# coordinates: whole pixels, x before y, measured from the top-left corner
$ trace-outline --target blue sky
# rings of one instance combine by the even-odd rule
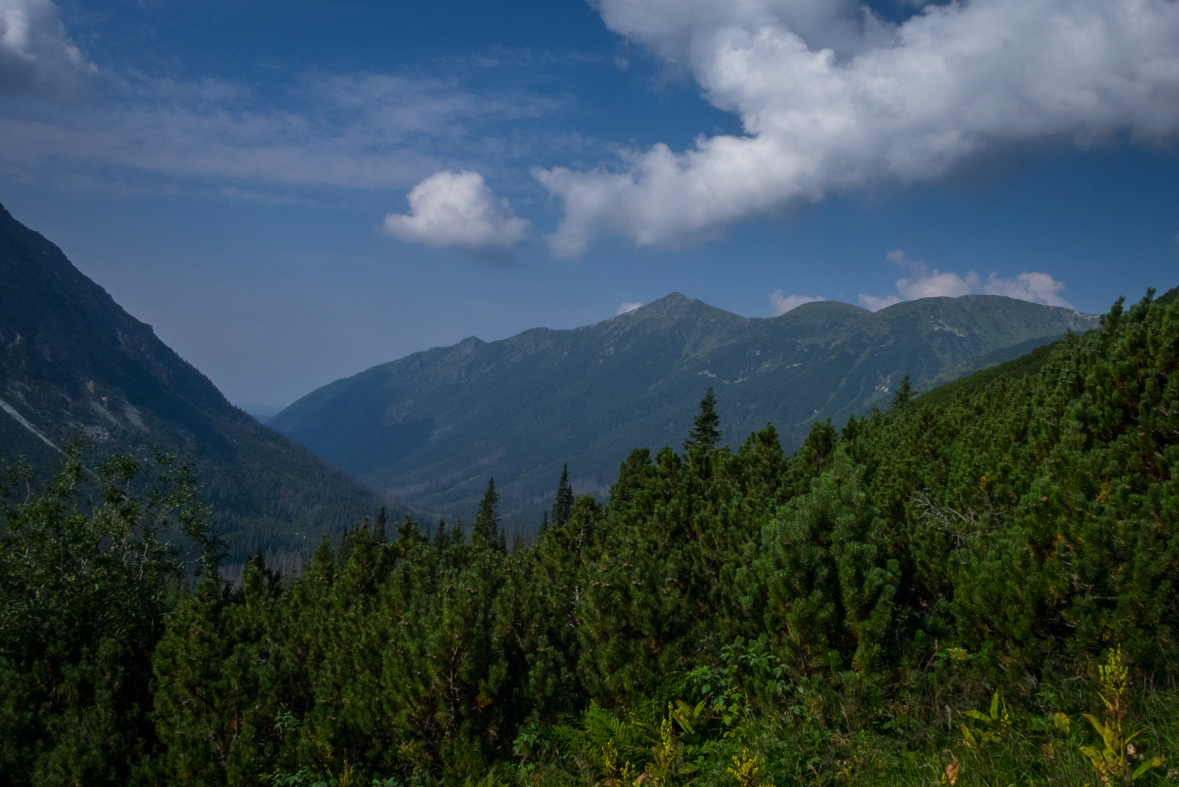
[[[877,308],[901,298],[988,291],[1100,312],[1116,297],[1179,284],[1179,5],[1172,0],[971,0],[945,5],[906,0],[861,4],[839,0],[622,0],[479,3],[456,0],[435,3],[0,0],[0,204],[60,245],[77,265],[245,408],[267,413],[332,380],[412,352],[475,335],[490,341],[539,325],[562,328],[591,323],[676,290],[746,316],[770,316],[807,298],[835,299]]]

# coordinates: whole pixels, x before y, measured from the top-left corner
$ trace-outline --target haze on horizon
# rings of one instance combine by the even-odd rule
[[[1179,245],[1179,4],[1171,0],[977,0],[948,4],[908,0],[614,0],[487,4],[453,0],[408,9],[372,2],[293,2],[279,10],[238,3],[0,0],[0,201],[21,221],[56,241],[79,267],[247,410],[267,413],[340,376],[471,335],[493,341],[536,326],[566,328],[592,323],[676,291],[744,316],[772,316],[814,299],[842,300],[871,309],[926,296],[992,293],[1095,312],[1117,297],[1173,286]]]

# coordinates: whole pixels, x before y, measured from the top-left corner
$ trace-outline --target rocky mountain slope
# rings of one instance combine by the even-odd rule
[[[12,464],[23,456],[44,476],[57,466],[64,445],[82,435],[88,462],[124,449],[147,455],[152,449],[193,454],[205,501],[212,504],[223,533],[234,541],[233,558],[259,548],[275,557],[297,555],[314,546],[322,532],[333,533],[379,511],[384,500],[365,485],[322,462],[308,449],[260,423],[228,402],[212,382],[158,339],[150,327],[125,312],[104,290],[77,270],[54,244],[22,225],[0,206],[0,459]]]

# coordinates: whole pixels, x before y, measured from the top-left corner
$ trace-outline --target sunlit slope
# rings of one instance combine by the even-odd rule
[[[54,244],[19,223],[0,207],[0,458],[12,465],[22,456],[45,474],[57,465],[61,447],[83,434],[89,462],[118,450],[194,452],[205,501],[212,504],[224,532],[235,541],[235,557],[258,548],[273,554],[304,550],[309,539],[312,547],[322,532],[333,532],[379,510],[382,500],[371,490],[316,458],[310,451],[231,405],[210,381],[157,338],[150,327],[128,314],[101,288],[77,270]]]
[[[507,526],[533,529],[551,500],[563,463],[568,462],[575,491],[604,494],[622,459],[636,446],[680,445],[705,389],[715,388],[726,442],[739,443],[752,431],[772,422],[792,450],[815,420],[842,420],[888,402],[903,375],[910,374],[917,387],[961,363],[1009,347],[1051,339],[1097,325],[1093,316],[996,296],[927,299],[900,304],[876,313],[838,302],[810,303],[773,319],[746,319],[675,293],[632,312],[574,330],[535,329],[492,344],[471,337],[451,347],[431,349],[366,371],[313,392],[274,417],[271,425],[379,490],[396,495],[418,510],[469,519],[490,475],[495,475]]]

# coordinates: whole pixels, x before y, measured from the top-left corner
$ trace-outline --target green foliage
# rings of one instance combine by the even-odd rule
[[[506,534],[499,530],[500,517],[498,512],[499,496],[495,488],[494,478],[489,478],[487,489],[480,503],[472,529],[471,541],[473,545],[494,549],[506,553]]]
[[[1100,720],[1091,714],[1083,714],[1101,739],[1100,746],[1083,746],[1078,750],[1088,758],[1098,779],[1105,785],[1120,779],[1128,785],[1146,775],[1148,771],[1163,765],[1164,759],[1156,756],[1144,757],[1136,766],[1133,762],[1137,752],[1132,742],[1142,733],[1129,733],[1124,727],[1124,721],[1129,709],[1127,705],[1128,670],[1123,662],[1120,646],[1110,651],[1106,664],[1098,666],[1100,684],[1099,695],[1105,707],[1104,720]]]
[[[892,402],[892,407],[895,408],[907,405],[913,398],[917,396],[917,392],[912,387],[909,374],[905,374],[901,382],[894,395]]]
[[[165,630],[166,611],[184,582],[185,568],[182,551],[165,538],[187,538],[196,546],[199,571],[214,575],[223,547],[209,527],[209,513],[197,503],[190,466],[163,454],[147,469],[131,456],[118,454],[99,467],[90,486],[75,447],[66,454],[60,473],[41,491],[34,490],[27,470],[12,472],[4,485],[0,524],[0,764],[6,784],[122,784],[148,763],[157,746],[151,725],[151,653]],[[85,501],[82,487],[96,488],[97,499]]]
[[[946,406],[959,396],[968,397],[981,393],[997,382],[1000,377],[1005,377],[1011,382],[1037,374],[1053,353],[1053,342],[1047,339],[1036,339],[975,359],[971,359],[971,367],[978,370],[959,378],[959,373],[968,370],[955,366],[932,381],[935,387],[920,395],[919,403],[923,406]],[[943,378],[949,382],[938,384]]]
[[[700,411],[694,420],[692,429],[683,447],[686,453],[693,448],[697,448],[708,451],[714,448],[721,439],[720,420],[716,410],[717,401],[711,385],[699,405]]]
[[[961,725],[963,736],[963,745],[969,748],[982,748],[1001,741],[1003,733],[1011,724],[1010,713],[1006,704],[1001,700],[1000,692],[996,691],[993,695],[990,706],[988,711],[967,710],[964,715],[983,724],[978,729],[965,724]]]
[[[297,703],[298,689],[288,657],[274,640],[280,628],[282,585],[277,576],[265,568],[260,554],[248,561],[241,586],[235,591],[212,581],[201,582],[192,598],[171,614],[167,633],[156,648],[153,669],[156,678],[155,707],[157,733],[166,750],[162,764],[174,783],[236,783],[258,774],[299,726],[286,703]],[[209,779],[212,772],[225,777]]]
[[[556,497],[552,510],[552,526],[561,526],[568,522],[571,515],[575,498],[568,478],[568,465],[565,463],[559,482]]]
[[[810,494],[797,498],[770,520],[762,534],[768,549],[763,551],[749,587],[754,598],[765,599],[761,610],[768,634],[773,638],[796,680],[817,672],[838,673],[851,668],[863,676],[873,676],[895,661],[896,651],[890,653],[887,637],[899,628],[894,603],[900,572],[899,561],[892,559],[878,546],[886,542],[880,517],[867,499],[862,470],[854,465],[843,446],[838,446],[831,460],[831,468],[814,480]]]
[[[622,465],[608,507],[581,496],[530,546],[504,550],[494,482],[489,483],[468,542],[460,525],[424,533],[406,516],[391,540],[364,521],[334,549],[324,540],[300,577],[281,580],[255,555],[235,589],[207,578],[165,618],[165,595],[140,597],[108,582],[119,615],[148,609],[156,689],[138,672],[140,704],[110,716],[102,692],[80,695],[66,726],[19,727],[32,704],[4,699],[7,762],[66,762],[98,783],[136,774],[167,784],[237,784],[270,773],[273,783],[526,784],[612,785],[1067,784],[1159,781],[1179,748],[1179,693],[1175,693],[1179,496],[1179,303],[1147,300],[1111,311],[1102,331],[1061,340],[1033,375],[999,376],[978,392],[928,407],[921,399],[835,427],[814,421],[796,454],[787,457],[770,425],[739,446],[633,452]],[[26,697],[43,690],[27,676],[53,677],[7,645],[3,673]],[[48,569],[33,582],[14,570],[5,575],[12,610],[40,602],[26,588],[54,586]],[[131,645],[111,633],[109,651],[80,651],[79,662],[129,670]],[[56,554],[84,556],[116,547],[110,536],[93,543],[57,538]],[[72,522],[43,501],[11,521]],[[93,725],[56,747],[46,744],[79,718]],[[93,599],[72,625],[87,624],[106,608]],[[51,640],[21,631],[17,642],[49,650]],[[1096,692],[1081,679],[1099,657]],[[25,551],[6,548],[3,557],[19,570]],[[111,512],[142,497],[112,496]],[[10,620],[53,619],[41,611]],[[30,770],[17,783],[41,783]]]

